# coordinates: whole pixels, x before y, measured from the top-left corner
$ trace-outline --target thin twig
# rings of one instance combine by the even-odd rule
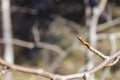
[[[26,73],[37,75],[38,75],[54,80],[67,80],[80,78],[84,78],[85,80],[89,79],[89,76],[94,73],[101,69],[112,60],[116,58],[118,56],[120,56],[120,51],[118,51],[118,52],[112,55],[108,56],[109,58],[110,59],[106,59],[101,63],[97,66],[92,69],[85,72],[78,73],[66,75],[58,75],[47,72],[40,68],[41,69],[29,68],[28,68],[16,65],[12,64],[10,64],[0,58],[0,65],[8,67],[10,70],[17,71],[21,72]]]
[[[116,25],[120,24],[120,17],[117,18],[113,20],[111,20],[103,24],[99,25],[98,26],[97,31],[98,33],[105,30],[110,28]]]
[[[74,79],[82,77],[83,78],[87,78],[84,76],[86,76],[90,77],[88,76],[96,72],[104,67],[105,67],[105,66],[109,61],[114,59],[115,58],[120,55],[120,51],[119,51],[114,54],[108,57],[110,58],[105,60],[97,66],[92,69],[85,72],[77,73],[64,76],[65,78],[65,80]]]
[[[82,43],[83,44],[87,46],[87,48],[88,48],[94,53],[95,53],[103,59],[108,59],[108,56],[106,56],[102,53],[96,49],[89,45],[90,44],[86,42],[83,38],[79,37],[78,38]]]
[[[21,66],[10,64],[0,58],[0,64],[4,66],[6,66],[11,70],[22,72],[36,75],[39,75],[52,79],[54,75],[50,73],[46,72],[42,69],[38,69],[30,68],[26,68]]]
[[[109,34],[106,34],[106,36],[101,36],[101,38],[108,38],[110,40],[111,48],[110,55],[114,54],[117,50],[117,46],[116,41],[117,38],[120,38],[120,33],[113,33]],[[110,63],[109,61],[109,63],[105,65],[107,68],[106,67],[102,74],[100,80],[105,80],[107,75],[110,71],[110,67],[107,67]]]
[[[63,49],[58,46],[53,44],[43,42],[39,42],[36,44],[35,43],[21,40],[19,39],[13,39],[13,44],[24,47],[32,49],[30,48],[32,48],[36,45],[37,45],[38,48],[42,48],[47,49],[53,51],[57,53],[61,56],[63,56],[65,54],[64,50],[61,50]],[[6,43],[1,37],[0,39],[0,43],[5,44]]]
[[[120,32],[116,32],[114,33],[109,33],[111,34],[104,33],[98,34],[97,39],[98,40],[102,39],[106,39],[110,37],[111,35],[115,37],[116,38],[120,38]]]
[[[120,56],[118,56],[114,61],[107,64],[104,66],[109,67],[114,65],[120,60]]]

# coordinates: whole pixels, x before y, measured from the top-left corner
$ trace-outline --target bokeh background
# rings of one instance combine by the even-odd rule
[[[20,65],[29,67],[42,68],[47,71],[58,74],[66,74],[75,73],[80,71],[84,71],[84,67],[86,64],[87,57],[86,56],[86,47],[80,43],[78,39],[77,38],[78,35],[89,41],[89,29],[87,26],[88,19],[92,17],[93,15],[92,11],[94,7],[98,6],[100,0],[11,0],[10,10],[11,16],[11,20],[13,40],[14,46],[13,44],[14,52],[14,63]],[[99,38],[97,39],[96,48],[100,51],[104,53],[106,55],[110,55],[112,52],[120,50],[120,0],[108,0],[104,10],[100,16],[98,22],[96,34],[100,35],[104,38]],[[120,60],[116,65],[112,66],[110,70],[106,75],[105,80],[116,80],[120,80]],[[22,73],[17,72],[13,72],[13,80],[48,80],[48,79],[38,76]],[[96,80],[104,80],[104,79],[100,79],[103,75],[106,68],[105,68],[95,73],[95,76]],[[0,41],[0,54],[2,58],[4,56],[5,48],[4,44]],[[100,64],[101,60],[98,56],[94,56],[94,60],[95,65]],[[1,18],[0,25],[0,36],[1,40],[3,37],[2,20]],[[111,35],[116,36],[115,40],[115,44],[111,42]],[[2,75],[0,80],[4,80]],[[0,15],[2,18],[2,12],[1,10]],[[115,47],[112,46],[114,45]]]

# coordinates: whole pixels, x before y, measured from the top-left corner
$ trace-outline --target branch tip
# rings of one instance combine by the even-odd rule
[[[89,43],[86,42],[82,37],[79,36],[77,37],[78,39],[79,40],[83,43],[82,44],[86,45],[90,50],[90,46]]]

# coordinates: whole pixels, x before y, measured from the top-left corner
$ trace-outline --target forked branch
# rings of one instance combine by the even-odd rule
[[[107,64],[111,63],[109,62],[115,59],[117,60],[113,61],[113,64],[115,64],[119,61],[120,55],[120,51],[117,51],[119,52],[112,54],[114,55],[107,56],[107,59],[106,57],[106,56],[105,56],[100,52],[88,44],[85,40],[80,37],[78,37],[79,40],[90,49],[90,50],[98,55],[104,59],[105,60],[98,65],[92,69],[84,72],[72,74],[66,75],[62,75],[54,74],[47,72],[40,68],[39,69],[31,68],[23,67],[18,65],[12,64],[9,63],[0,58],[0,65],[2,66],[6,66],[8,70],[16,71],[26,73],[37,75],[41,76],[54,80],[70,80],[80,78],[84,78],[85,80],[89,80],[89,76],[94,73],[106,66],[106,64]],[[7,72],[6,70],[5,74]]]

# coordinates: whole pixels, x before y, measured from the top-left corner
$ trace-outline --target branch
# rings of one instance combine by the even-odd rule
[[[32,31],[33,36],[35,44],[39,43],[40,41],[40,33],[38,28],[38,24],[37,21],[36,21],[33,26]]]
[[[42,42],[38,42],[40,43],[37,43],[37,46],[41,48],[45,48],[46,49],[51,50],[58,53],[59,55],[64,56],[62,55],[66,54],[59,46],[47,43]]]
[[[9,68],[10,70],[17,71],[21,72],[26,73],[37,75],[45,77],[50,79],[57,80],[66,80],[80,78],[85,78],[86,79],[87,78],[92,74],[96,72],[102,68],[111,60],[115,58],[120,55],[120,51],[118,51],[118,52],[108,57],[110,58],[105,60],[97,66],[90,70],[85,72],[73,74],[65,75],[58,75],[47,72],[40,68],[41,69],[29,68],[20,66],[12,64],[10,64],[0,58],[0,64]]]
[[[117,58],[117,61],[116,59],[114,63],[115,65],[118,60],[117,56],[118,57],[119,56],[120,58],[120,51],[118,51],[118,52],[112,55],[108,56],[108,58],[106,59],[101,63],[92,69],[85,72],[78,73],[66,75],[62,75],[54,74],[47,72],[40,68],[39,69],[31,68],[24,67],[12,64],[9,63],[0,58],[0,65],[5,66],[10,70],[15,71],[19,71],[20,72],[32,74],[41,76],[54,80],[67,80],[80,78],[84,78],[85,80],[89,80],[90,75],[96,72],[104,67],[105,67],[106,63],[107,64],[112,60],[116,58]],[[81,37],[79,37],[80,41],[85,45],[88,46],[88,42],[87,44]],[[89,49],[91,49],[90,47]],[[95,50],[94,52],[96,52]]]
[[[37,15],[38,11],[39,10],[35,9],[26,7],[14,6],[16,5],[12,6],[11,7],[11,11],[12,13],[17,12],[25,14],[27,13],[33,15]]]
[[[42,42],[40,42],[40,37],[39,32],[37,26],[37,22],[36,22],[33,27],[32,30],[33,35],[35,43],[37,47],[41,47],[46,49],[55,51],[56,52],[60,55],[62,56],[66,54],[59,46],[55,45]]]
[[[109,67],[114,65],[120,60],[120,56],[118,56],[114,61],[107,64],[104,66]]]
[[[109,38],[110,36],[114,36],[116,38],[120,38],[120,32],[116,32],[114,33],[108,34],[102,33],[104,34],[98,34],[98,39],[97,37],[98,40],[103,39]]]
[[[37,75],[39,75],[52,79],[54,75],[50,73],[46,72],[42,69],[40,69],[28,68],[16,65],[10,64],[0,58],[0,63],[3,67],[4,66],[8,67],[8,69],[21,72],[32,74]]]
[[[99,25],[98,24],[97,33],[98,33],[112,27],[116,25],[120,24],[120,17],[117,18],[113,20],[111,20],[103,24]]]
[[[120,38],[120,33],[110,33],[112,34],[107,34],[103,36],[102,34],[101,37],[102,38],[108,38],[110,40],[111,48],[110,55],[114,54],[117,50],[117,47],[116,38]],[[114,66],[115,62],[118,62],[116,60],[118,59],[116,59],[114,63],[114,60],[112,65],[111,64],[111,62],[110,62],[107,64],[105,65],[109,67],[105,69],[102,74],[100,80],[105,80],[107,75],[110,71],[110,66],[109,68],[110,64],[112,66],[113,64]],[[97,36],[99,37],[101,36]],[[99,39],[100,39],[101,38],[99,38]]]
[[[56,15],[52,15],[54,16],[54,20],[51,25],[53,27],[53,31],[58,25],[59,27],[59,24],[66,25],[64,26],[69,26],[72,31],[79,33],[79,28],[80,30],[81,25],[73,21],[67,19],[61,16]]]
[[[118,52],[108,57],[110,58],[105,60],[97,66],[90,70],[85,72],[79,73],[68,75],[65,76],[65,80],[73,79],[80,78],[80,77],[85,78],[85,80],[86,80],[86,76],[87,77],[90,77],[88,76],[96,72],[104,67],[105,67],[105,66],[109,61],[114,59],[115,58],[120,55],[120,51],[118,51]]]
[[[25,41],[17,39],[13,39],[13,44],[24,47],[32,49],[36,44],[37,46],[37,47],[47,49],[53,51],[57,53],[61,56],[63,56],[65,53],[59,46],[47,43],[43,42],[37,42],[39,43],[35,44],[32,42]],[[0,43],[4,44],[3,43],[5,44],[6,43],[1,37],[0,42]]]
[[[2,19],[2,25],[3,31],[2,29],[3,33],[3,38],[6,43],[5,42],[5,46],[4,55],[3,56],[5,60],[11,63],[14,63],[14,51],[12,43],[13,45],[12,37],[13,39],[12,32],[12,24],[11,20],[10,5],[10,0],[1,0],[1,5],[0,5],[2,10],[1,14],[3,15],[1,15]],[[11,77],[12,73],[7,74],[5,76],[5,80],[9,80],[7,79],[12,80],[12,75]]]
[[[6,43],[5,44],[5,49],[4,56],[5,60],[7,60],[9,62],[14,63],[14,59],[13,54],[14,56],[13,52],[14,54],[12,43],[13,42],[12,39],[12,26],[11,22],[12,24],[11,20],[10,7],[10,1],[8,0],[1,0],[1,5],[2,13],[1,11],[2,15],[1,18],[2,16],[2,21],[3,35],[4,38],[3,38]]]
[[[86,46],[88,46],[86,47],[94,53],[101,57],[101,58],[106,59],[109,57],[107,56],[106,56],[96,49],[89,45],[90,44],[86,42],[83,38],[79,37],[78,38],[82,43],[83,44]]]
[[[91,51],[95,53],[99,56],[104,59],[107,59],[107,56],[105,56],[100,52],[97,50],[93,48],[94,47],[96,46],[97,40],[97,32],[96,34],[97,30],[96,29],[98,24],[98,20],[105,7],[108,0],[100,0],[99,4],[97,5],[99,6],[94,6],[92,10],[92,14],[93,12],[92,17],[90,13],[89,17],[86,16],[87,19],[85,20],[87,20],[86,23],[86,24],[89,29],[89,35],[88,33],[89,37],[89,40],[90,45],[84,41],[84,40],[81,39],[79,38],[81,41],[82,42],[83,41],[83,44],[87,46]],[[89,51],[87,51],[87,55],[86,55],[88,60],[87,61],[87,66],[86,66],[88,70],[92,69],[94,66],[94,61],[93,54]],[[94,80],[94,77],[93,78],[91,75],[90,79],[87,80]],[[92,45],[90,46],[94,46],[92,47],[89,46]],[[87,15],[87,12],[86,13]],[[94,76],[94,73],[93,75]]]

